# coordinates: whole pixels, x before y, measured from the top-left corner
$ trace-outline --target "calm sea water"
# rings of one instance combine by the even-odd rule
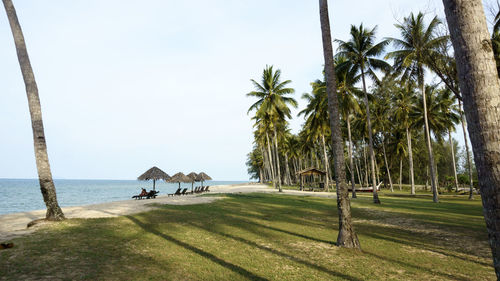
[[[133,180],[74,180],[61,179],[54,180],[59,203],[61,207],[76,206],[131,199],[132,196],[140,193],[142,186],[148,190],[152,189],[152,182],[144,182]],[[0,215],[10,213],[30,211],[34,210],[45,209],[45,205],[39,187],[38,179],[0,179]],[[156,183],[156,190],[160,191],[159,195],[163,195],[175,192],[178,187],[177,183],[172,184],[160,181]],[[207,181],[203,185],[225,185],[243,183],[248,181]],[[180,183],[182,188],[191,188],[191,183],[187,184]],[[195,187],[201,184],[195,183]]]

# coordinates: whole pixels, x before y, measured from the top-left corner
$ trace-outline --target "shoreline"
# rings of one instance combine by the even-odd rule
[[[89,218],[96,218],[115,217],[149,211],[155,209],[157,204],[164,205],[184,205],[205,204],[210,203],[223,198],[223,196],[199,196],[205,194],[253,193],[255,192],[268,193],[278,193],[278,190],[271,188],[265,184],[255,183],[241,183],[243,184],[221,185],[210,186],[210,192],[206,193],[177,196],[160,195],[155,199],[145,199],[139,200],[131,199],[101,203],[69,207],[62,207],[64,213],[67,219],[78,218],[88,219]],[[27,229],[27,224],[35,220],[45,218],[46,209],[27,212],[22,212],[0,215],[0,242],[4,242],[11,239],[34,232],[42,226],[51,222],[43,222]],[[317,192],[311,192],[291,190],[285,190],[280,194],[291,195],[315,196],[336,198],[335,193]]]

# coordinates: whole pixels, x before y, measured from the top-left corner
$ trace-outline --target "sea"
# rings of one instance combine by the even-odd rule
[[[122,180],[88,180],[66,179],[54,179],[59,204],[61,207],[78,206],[131,199],[132,196],[141,193],[141,187],[151,191],[153,185],[152,181]],[[37,210],[46,209],[40,189],[38,179],[0,179],[0,215],[5,214]],[[156,181],[156,190],[160,191],[159,195],[164,195],[175,192],[180,184],[176,183],[167,183],[163,181]],[[215,185],[228,185],[245,183],[249,181],[205,181],[204,185],[214,186]],[[187,188],[191,190],[191,183],[181,183],[181,188]],[[194,187],[202,184],[195,182]]]

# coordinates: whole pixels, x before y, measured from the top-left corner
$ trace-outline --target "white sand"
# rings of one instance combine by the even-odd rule
[[[193,195],[175,196],[169,197],[165,195],[159,196],[156,199],[130,200],[119,201],[73,207],[68,207],[62,208],[64,213],[67,218],[92,218],[113,217],[137,213],[150,210],[154,208],[153,204],[185,205],[210,203],[224,197],[205,197],[198,194]],[[44,219],[46,210],[37,210],[28,212],[16,213],[4,215],[0,215],[0,242],[35,231],[38,227],[27,228],[27,224],[35,219]],[[237,193],[266,192],[264,193],[277,193],[278,191],[265,185],[257,184],[242,184],[238,185],[210,186],[210,194]],[[336,194],[323,192],[305,192],[289,190],[284,190],[283,194],[325,197],[335,198]]]

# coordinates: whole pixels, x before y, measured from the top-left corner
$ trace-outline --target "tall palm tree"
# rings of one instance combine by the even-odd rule
[[[349,195],[345,172],[343,146],[343,141],[341,133],[340,115],[338,103],[338,97],[336,92],[335,69],[333,58],[333,51],[332,44],[328,11],[328,5],[326,0],[319,0],[320,19],[325,67],[325,74],[328,98],[328,104],[332,141],[333,153],[335,164],[334,164],[336,180],[337,194],[337,204],[339,219],[339,231],[336,245],[342,247],[355,248],[359,249],[360,245],[352,223]]]
[[[500,100],[498,94],[500,90],[500,83],[492,49],[486,22],[482,0],[443,0],[447,20],[454,49],[454,53],[457,63],[459,82],[464,104],[465,113],[467,118],[469,135],[471,139],[478,175],[485,218],[497,279],[500,279],[500,224],[500,203],[498,199],[500,195],[500,133],[500,115],[498,111]]]
[[[360,91],[354,86],[358,81],[359,75],[357,78],[354,72],[346,69],[336,72],[337,77],[337,89],[339,97],[341,115],[346,122],[348,137],[348,153],[351,178],[352,198],[357,198],[355,186],[353,157],[352,148],[351,119],[351,113],[360,113],[361,111],[358,101],[355,97],[360,95]],[[336,64],[338,65],[343,63],[347,60],[342,57],[337,57]]]
[[[420,12],[416,17],[412,12],[409,17],[404,18],[403,23],[394,25],[399,29],[402,39],[392,38],[390,39],[398,50],[388,53],[385,57],[394,59],[394,67],[402,76],[403,81],[413,80],[417,81],[422,97],[424,113],[424,125],[427,147],[429,158],[429,165],[431,176],[431,182],[433,194],[433,202],[439,202],[438,195],[434,162],[434,157],[432,152],[431,139],[427,118],[427,107],[425,95],[424,72],[424,67],[427,66],[430,58],[434,58],[439,56],[438,48],[447,40],[448,36],[437,36],[436,33],[438,27],[441,23],[437,17],[434,17],[426,27],[424,21],[424,15]]]
[[[399,121],[404,127],[406,131],[407,143],[407,149],[409,164],[409,174],[411,189],[411,194],[415,195],[414,171],[413,162],[412,142],[411,127],[414,125],[410,116],[413,112],[414,104],[416,103],[416,99],[412,83],[408,83],[408,84],[400,86],[399,91],[396,91],[392,97],[392,102],[393,106],[392,113],[395,119]]]
[[[247,96],[259,98],[249,109],[248,112],[256,109],[256,116],[268,116],[273,129],[276,169],[276,177],[280,193],[282,190],[281,185],[280,164],[278,150],[278,137],[277,128],[280,122],[284,122],[287,118],[291,118],[291,115],[289,106],[297,107],[297,103],[296,100],[287,96],[295,92],[293,88],[289,88],[286,86],[292,82],[289,80],[281,81],[281,70],[277,69],[276,71],[273,70],[273,66],[266,66],[262,75],[261,84],[252,79],[251,80],[254,86],[255,90],[247,94]]]
[[[365,29],[362,24],[358,28],[352,24],[350,33],[351,37],[349,41],[335,40],[339,44],[337,56],[345,57],[347,60],[345,63],[338,65],[339,70],[346,68],[360,75],[362,82],[364,94],[364,99],[366,110],[366,118],[369,140],[369,148],[371,172],[373,192],[373,197],[374,203],[380,203],[376,187],[375,164],[375,159],[373,147],[373,140],[367,91],[366,87],[365,74],[375,81],[379,81],[374,71],[379,70],[389,71],[391,66],[384,61],[376,58],[382,54],[389,41],[385,40],[375,44],[375,35],[377,26],[370,30]]]
[[[11,0],[3,0],[3,2],[11,28],[16,48],[18,58],[26,89],[32,126],[34,142],[34,148],[40,187],[47,210],[46,215],[46,220],[63,220],[65,217],[58,203],[56,193],[49,162],[45,137],[39,96],[37,86],[32,68],[30,62],[22,30],[17,17],[16,11]]]

